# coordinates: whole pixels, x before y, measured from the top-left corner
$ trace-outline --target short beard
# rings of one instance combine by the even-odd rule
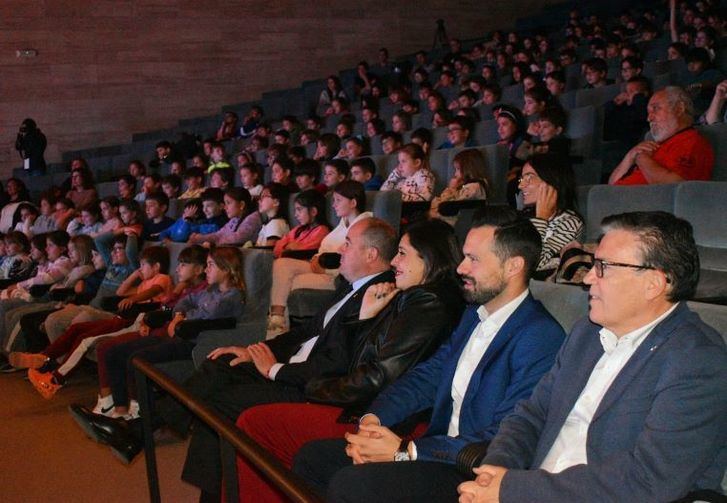
[[[492,288],[477,288],[477,284],[474,283],[475,290],[473,291],[464,290],[463,294],[466,302],[474,304],[484,305],[502,293],[506,289],[507,284],[501,277],[496,287]],[[470,277],[463,278],[474,282],[474,279]]]
[[[669,138],[677,131],[678,127],[678,121],[675,119],[670,120],[661,127],[650,124],[650,132],[655,142],[662,142]]]

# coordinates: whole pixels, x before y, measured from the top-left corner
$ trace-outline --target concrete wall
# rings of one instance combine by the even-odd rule
[[[3,0],[0,4],[0,177],[5,178],[20,162],[13,144],[17,127],[25,116],[33,117],[49,138],[46,160],[59,162],[62,151],[129,141],[131,133],[174,126],[179,119],[217,113],[221,105],[259,99],[261,92],[298,86],[303,80],[319,78],[355,64],[362,57],[374,62],[378,47],[388,46],[392,56],[431,47],[437,17],[445,19],[450,36],[476,37],[495,27],[510,26],[516,14],[533,12],[547,2],[530,0],[485,2],[472,0],[397,2],[381,0],[318,0],[311,2],[240,0]],[[37,58],[17,58],[16,49],[36,48]]]

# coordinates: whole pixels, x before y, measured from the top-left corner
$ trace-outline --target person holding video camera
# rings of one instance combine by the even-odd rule
[[[32,175],[41,175],[45,173],[46,169],[46,163],[44,157],[44,153],[47,145],[47,141],[46,137],[37,126],[35,121],[30,118],[26,118],[20,126],[16,141],[15,146],[24,162],[23,168]]]

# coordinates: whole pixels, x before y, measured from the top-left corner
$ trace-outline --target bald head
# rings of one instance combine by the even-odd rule
[[[377,218],[369,218],[358,221],[349,228],[345,241],[340,250],[341,258],[340,272],[349,282],[390,269],[390,262],[396,251],[398,242],[395,230],[386,222]]]

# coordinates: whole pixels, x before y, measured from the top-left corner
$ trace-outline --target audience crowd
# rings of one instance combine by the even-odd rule
[[[31,385],[48,401],[72,382],[67,379],[92,351],[99,372],[96,404],[73,404],[69,410],[84,432],[129,464],[143,448],[131,359],[138,355],[153,363],[190,360],[200,333],[237,327],[250,300],[244,276],[244,249],[263,249],[274,256],[266,341],[215,348],[183,384],[192,395],[231,421],[331,501],[677,501],[719,501],[727,460],[727,354],[722,337],[686,307],[699,279],[699,258],[690,223],[663,212],[624,213],[606,218],[584,285],[589,289],[590,314],[568,333],[529,291],[530,280],[555,280],[563,253],[583,241],[585,224],[576,199],[578,170],[584,160],[568,132],[570,113],[565,96],[574,89],[617,89],[600,104],[604,128],[597,142],[609,141],[622,158],[602,171],[604,184],[643,185],[710,179],[716,162],[713,147],[694,125],[724,122],[727,87],[719,64],[726,26],[718,1],[670,1],[667,8],[632,10],[610,21],[572,11],[563,30],[497,33],[467,49],[455,38],[439,58],[421,50],[410,68],[392,62],[382,48],[374,65],[361,60],[350,91],[336,75],[329,76],[310,117],[285,116],[275,129],[259,105],[242,118],[228,111],[219,127],[190,151],[161,140],[148,161],[133,160],[115,182],[115,195],[103,196],[95,174],[83,157],[70,161],[67,180],[32,197],[25,175],[8,179],[0,196],[0,330],[3,372],[26,370]],[[169,396],[156,400],[154,424],[191,439],[181,478],[201,489],[201,501],[220,501],[223,495],[221,449],[217,433]],[[242,501],[283,501],[285,496],[242,457],[237,460]],[[314,318],[296,324],[287,309],[291,292],[305,288],[329,292]],[[397,191],[402,201],[401,233],[369,207],[377,191]],[[33,119],[25,120],[16,146],[34,175],[46,168],[31,144],[42,136]],[[506,172],[497,180],[481,147],[499,144],[507,150]],[[651,61],[683,64],[685,70],[666,84],[645,71]],[[451,165],[436,171],[430,161],[439,150],[451,150]],[[483,121],[493,121],[492,142],[480,144]],[[507,205],[489,205],[493,191],[506,196]]]

